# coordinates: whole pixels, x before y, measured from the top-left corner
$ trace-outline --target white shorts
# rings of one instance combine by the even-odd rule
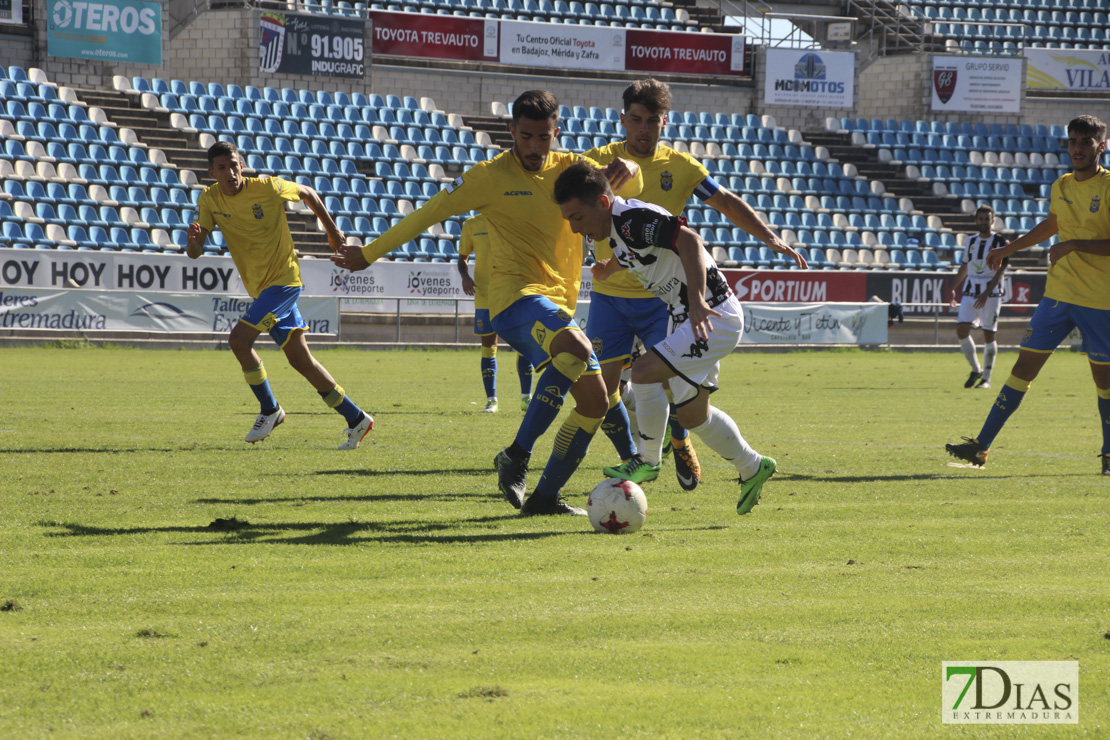
[[[1002,297],[989,297],[981,309],[976,309],[974,305],[976,297],[963,296],[958,311],[958,323],[969,323],[978,328],[988,331],[995,332],[997,328]]]
[[[743,333],[743,316],[741,307],[734,297],[715,307],[722,317],[710,317],[712,328],[707,342],[696,341],[689,321],[681,322],[666,338],[651,348],[677,375],[668,381],[674,401],[677,407],[693,399],[701,387],[710,392],[717,390],[720,361],[737,348]]]

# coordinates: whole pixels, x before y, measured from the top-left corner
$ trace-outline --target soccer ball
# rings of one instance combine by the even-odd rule
[[[598,532],[606,532],[612,534],[623,534],[637,532],[645,521],[648,508],[646,497],[642,489],[634,482],[614,478],[610,478],[597,485],[589,495],[587,507],[592,526]]]

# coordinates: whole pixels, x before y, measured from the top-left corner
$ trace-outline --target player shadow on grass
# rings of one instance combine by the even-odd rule
[[[585,532],[530,532],[446,533],[470,525],[494,525],[520,519],[515,512],[510,514],[463,519],[446,522],[411,521],[369,522],[350,521],[327,523],[319,522],[267,523],[253,524],[243,521],[233,530],[213,529],[212,525],[192,526],[165,526],[112,528],[51,521],[38,522],[40,526],[58,528],[62,530],[45,533],[49,537],[72,537],[165,534],[213,535],[211,539],[178,542],[173,544],[192,546],[203,545],[270,544],[345,545],[368,543],[433,544],[469,544],[532,539],[579,534]],[[357,536],[364,531],[368,536]],[[281,535],[299,534],[291,537]]]
[[[836,483],[858,483],[892,481],[918,481],[939,480],[962,481],[972,480],[976,481],[1021,479],[1041,477],[1057,479],[1063,477],[1091,477],[1077,474],[1071,476],[1064,474],[1030,474],[1023,472],[1010,475],[986,475],[977,471],[973,476],[956,474],[927,473],[917,474],[896,474],[850,475],[836,473],[818,474],[796,473],[780,473],[775,476],[775,482],[790,480]]]

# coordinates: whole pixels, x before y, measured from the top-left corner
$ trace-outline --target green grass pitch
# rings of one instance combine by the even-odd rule
[[[1100,431],[1091,376],[1083,356],[1065,351],[1052,359],[997,442],[986,470],[952,467],[942,445],[977,433],[995,392],[963,389],[967,367],[961,355],[846,351],[732,355],[724,365],[715,404],[732,414],[751,443],[781,465],[752,515],[737,518],[735,472],[701,444],[704,483],[692,493],[680,491],[669,463],[658,481],[645,486],[651,508],[643,530],[626,538],[594,534],[582,518],[519,518],[497,493],[491,458],[513,438],[520,417],[513,353],[500,353],[500,413],[484,415],[478,351],[321,351],[317,356],[377,423],[358,452],[338,452],[343,423],[274,351],[264,353],[272,385],[289,418],[268,440],[253,447],[242,442],[258,408],[229,352],[4,348],[0,358],[0,733],[6,737],[257,738],[744,738],[1107,737],[1110,731],[1110,480],[1098,476]],[[1080,665],[1079,724],[1052,728],[941,725],[942,660],[1077,660]],[[579,506],[615,456],[600,434],[565,494]],[[537,445],[529,482],[534,483],[552,446],[552,430]],[[1015,355],[999,357],[995,388],[1005,380]]]

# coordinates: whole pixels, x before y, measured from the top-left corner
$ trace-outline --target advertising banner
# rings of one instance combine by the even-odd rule
[[[162,7],[160,2],[144,2],[136,0],[104,0],[95,3],[66,0],[47,0],[47,52],[49,56],[115,62],[160,65],[162,61]],[[13,5],[21,0],[12,0]]]
[[[160,333],[228,333],[235,326],[251,302],[250,298],[190,293],[169,293],[134,291],[54,290],[28,288],[0,290],[0,329],[76,331],[136,331]],[[309,327],[309,334],[336,335],[339,329],[339,302],[333,298],[301,297],[298,306]]]
[[[498,20],[492,19],[423,14],[388,12],[371,10],[368,14],[372,24],[372,46],[374,56],[395,56],[473,61],[498,61]]]
[[[748,75],[745,65],[745,37],[721,34],[683,33],[663,32],[628,28],[626,32],[624,69],[630,71],[719,76]]]
[[[876,297],[885,302],[903,304],[905,316],[933,315],[937,309],[929,306],[916,306],[912,304],[941,304],[941,314],[950,313],[954,321],[957,309],[948,307],[954,273],[892,273],[873,271],[866,273],[866,296]],[[1010,289],[1003,302],[1009,304],[1023,304],[1029,307],[1002,308],[1001,315],[1005,317],[1030,316],[1044,294],[1046,273],[1008,272],[1006,277],[1010,282]]]
[[[861,272],[835,271],[755,271],[721,270],[740,302],[864,302],[868,299],[866,274]]]
[[[816,303],[794,306],[772,306],[760,304],[744,304],[744,331],[741,344],[885,344],[888,340],[888,310],[886,304],[876,303],[849,304],[829,303]]]
[[[500,62],[504,64],[572,69],[601,70],[623,70],[625,62],[625,30],[604,26],[584,26],[573,24],[554,24],[518,21],[502,21],[500,25]]]
[[[817,107],[848,108],[853,106],[854,90],[855,54],[850,52],[838,52],[769,48],[766,52],[766,74],[764,86],[764,103],[769,104],[792,105]]]
[[[1020,58],[1001,58],[934,55],[933,60],[932,85],[932,110],[936,112],[983,112],[1020,113],[1022,63]]]
[[[1105,93],[1110,90],[1110,51],[1100,50],[1026,48],[1023,52],[1026,59],[1026,89],[1058,90]]]
[[[23,25],[22,6],[22,0],[0,0],[0,24]]]
[[[365,20],[326,15],[305,15],[285,13],[260,13],[259,71],[263,74],[294,74],[312,76],[363,79],[366,70],[365,47]]]

